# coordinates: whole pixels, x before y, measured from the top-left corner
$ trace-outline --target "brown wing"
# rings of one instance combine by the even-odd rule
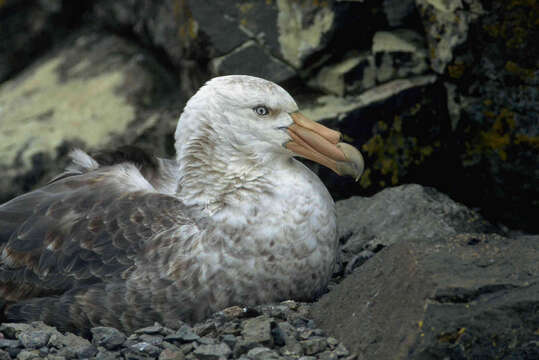
[[[0,298],[8,307],[6,313],[9,320],[36,319],[36,314],[27,313],[39,309],[39,298],[46,302],[53,301],[55,296],[85,292],[89,289],[99,289],[103,291],[121,291],[123,280],[134,267],[137,258],[155,235],[172,228],[188,223],[185,206],[176,198],[154,192],[149,184],[145,185],[144,179],[133,165],[121,164],[78,175],[62,178],[40,189],[18,197],[0,206]],[[9,305],[20,302],[35,304],[26,309],[20,304]],[[65,314],[56,313],[60,323]],[[134,181],[130,175],[139,176]]]

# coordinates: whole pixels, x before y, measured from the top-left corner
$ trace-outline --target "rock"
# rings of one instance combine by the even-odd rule
[[[490,358],[526,358],[525,354],[535,354],[528,345],[533,341],[539,320],[537,310],[539,303],[539,283],[537,279],[537,259],[539,255],[539,237],[508,239],[496,234],[459,233],[452,235],[446,234],[431,238],[423,237],[409,238],[384,249],[359,268],[313,306],[312,314],[318,325],[342,341],[353,352],[361,353],[366,358],[390,359],[399,358],[470,358],[476,354]]]
[[[415,5],[414,0],[383,0],[383,9],[386,16],[388,22],[390,26],[394,27],[398,27],[403,25],[409,17],[413,15],[415,11]]]
[[[168,80],[160,75],[159,68],[151,58],[146,57],[135,47],[118,37],[94,33],[82,32],[51,55],[39,61],[17,78],[0,84],[0,116],[2,120],[2,129],[0,133],[0,150],[3,154],[0,164],[0,170],[3,174],[0,184],[0,203],[19,193],[28,190],[39,181],[46,182],[64,166],[66,154],[74,145],[89,150],[101,148],[112,142],[116,146],[133,142],[151,127],[156,127],[162,116],[149,111],[167,91]],[[170,132],[175,128],[175,118],[169,117]]]
[[[165,336],[165,340],[177,340],[183,343],[197,340],[201,337],[200,336],[196,334],[190,326],[186,325],[182,325],[178,330],[176,333]]]
[[[248,351],[247,356],[249,358],[255,360],[264,360],[281,359],[281,358],[276,352],[271,350],[271,349],[264,347],[257,347]]]
[[[375,58],[375,63],[377,64],[376,73],[377,81],[381,83],[398,78],[405,78],[426,73],[428,69],[427,52],[424,46],[422,36],[413,31],[400,29],[392,31],[380,31],[375,34],[373,38],[372,52]]]
[[[479,233],[496,230],[485,221],[480,215],[464,206],[453,201],[448,197],[434,189],[412,184],[385,189],[372,197],[368,198],[355,197],[337,202],[336,207],[337,211],[338,235],[342,244],[343,258],[344,262],[351,262],[355,256],[366,250],[376,252],[387,246],[419,238],[435,241],[442,237],[447,237],[462,232],[475,232]]]
[[[196,348],[193,353],[196,358],[202,360],[209,360],[218,359],[222,357],[226,358],[232,352],[228,346],[223,343],[218,343],[220,344],[201,345]]]
[[[356,94],[372,88],[377,84],[381,84],[392,80],[425,74],[428,70],[427,55],[422,36],[412,30],[380,31],[374,34],[371,51],[360,53],[353,51],[346,53],[339,63],[323,66],[318,74],[309,81],[309,85],[340,97],[346,94]]]
[[[135,331],[136,334],[151,334],[149,335],[159,334],[163,332],[163,326],[158,323],[155,323],[154,325],[147,327],[142,328]]]
[[[243,326],[242,335],[246,342],[259,343],[265,345],[272,345],[273,341],[271,330],[273,320],[263,315],[252,319],[248,319],[243,322]]]
[[[92,343],[97,346],[102,346],[108,350],[113,350],[117,348],[123,344],[127,337],[120,331],[116,329],[108,327],[95,327],[91,329],[92,337]]]
[[[160,354],[161,350],[160,348],[156,346],[146,342],[142,341],[137,343],[130,346],[130,349],[135,351],[139,353],[148,354],[149,356],[156,357]]]
[[[317,354],[317,358],[321,360],[336,360],[338,359],[338,355],[334,352],[329,350],[327,350]]]
[[[49,344],[52,345],[51,342],[52,340],[55,347],[59,348],[58,355],[63,356],[67,358],[89,358],[93,356],[98,352],[96,347],[87,340],[71,333],[67,333],[64,335],[52,335]]]
[[[282,82],[294,76],[295,72],[290,66],[267,53],[263,48],[253,41],[247,42],[230,53],[214,59],[211,64],[213,72],[218,75],[225,75],[241,73],[242,74],[260,77],[276,82]]]
[[[449,1],[441,0],[416,0],[416,4],[423,20],[429,44],[429,50],[432,69],[442,75],[447,65],[453,58],[453,52],[456,47],[464,43],[467,39],[470,23],[477,19],[484,11],[480,0]]]
[[[2,23],[2,41],[0,41],[0,82],[7,80],[23,69],[69,34],[73,29],[74,25],[78,24],[88,7],[88,3],[84,1],[66,4],[59,1],[7,1],[0,2],[0,23]]]
[[[342,98],[329,95],[320,96],[315,99],[302,104],[302,112],[311,119],[315,121],[319,121],[331,119],[342,119],[348,114],[376,104],[382,103],[395,96],[408,90],[432,84],[436,80],[435,76],[428,75],[396,80],[395,80],[379,86],[364,92],[361,95]]]
[[[181,360],[185,359],[185,355],[182,351],[178,351],[167,349],[166,349],[161,352],[159,356],[159,360]]]
[[[300,343],[306,355],[313,355],[321,352],[325,350],[327,346],[327,342],[325,338],[319,337],[313,337],[306,340],[300,341]]]
[[[447,66],[447,101],[453,127],[454,151],[459,157],[454,170],[461,174],[452,188],[445,190],[448,194],[473,206],[480,207],[483,214],[493,221],[534,233],[539,233],[539,224],[536,220],[535,210],[539,205],[539,188],[536,183],[539,176],[539,137],[537,89],[539,84],[539,68],[534,58],[528,55],[539,51],[537,43],[537,27],[530,22],[537,17],[537,4],[496,0],[485,6],[486,13],[472,23],[467,42],[459,47],[455,52],[454,60]]]
[[[17,354],[17,360],[26,360],[39,359],[41,358],[38,350],[23,350]]]
[[[9,339],[2,339],[4,338],[0,339],[0,349],[12,349],[17,348],[22,346],[22,344],[20,340],[19,339],[15,340]]]
[[[41,348],[47,344],[51,335],[50,333],[44,331],[36,330],[38,331],[33,331],[22,333],[17,337],[25,348],[36,349]]]

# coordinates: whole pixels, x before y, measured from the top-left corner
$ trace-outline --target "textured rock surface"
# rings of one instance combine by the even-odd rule
[[[365,250],[376,252],[387,246],[420,238],[424,241],[437,241],[441,238],[448,237],[464,232],[469,233],[481,233],[492,232],[496,230],[475,212],[455,202],[445,195],[432,188],[428,188],[417,185],[404,185],[398,187],[386,189],[369,198],[355,197],[337,202],[337,206],[339,237],[343,248],[343,259],[346,263]]]
[[[3,174],[0,185],[3,190],[0,198],[3,202],[18,192],[29,190],[29,186],[35,185],[36,178],[49,178],[63,166],[62,158],[71,147],[78,146],[91,150],[133,142],[150,130],[154,131],[158,123],[164,118],[172,129],[175,125],[175,119],[166,112],[155,113],[162,95],[166,90],[171,91],[167,80],[161,76],[156,64],[142,52],[115,36],[84,32],[74,37],[70,45],[62,48],[25,71],[20,77],[0,84],[0,115],[2,119],[2,127],[0,131],[0,170]],[[152,146],[163,154],[163,146],[159,150],[159,143]]]
[[[539,237],[514,235],[510,238],[495,234],[478,233],[490,229],[476,214],[433,190],[414,185],[388,189],[370,199],[350,199],[338,203],[339,213],[348,217],[340,216],[341,225],[357,223],[344,229],[344,259],[365,247],[374,246],[378,252],[313,305],[311,313],[317,325],[345,343],[351,351],[366,359],[423,358],[455,358],[470,359],[478,357],[528,359],[539,355],[537,330],[539,326]],[[385,216],[377,212],[384,207]],[[383,242],[394,244],[384,248]]]

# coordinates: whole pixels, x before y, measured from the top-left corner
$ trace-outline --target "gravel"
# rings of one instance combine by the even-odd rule
[[[62,333],[55,328],[40,322],[21,324],[4,323],[0,327],[0,360],[47,359],[51,360],[82,359],[90,358],[106,360],[129,359],[190,360],[214,360],[229,359],[260,360],[283,359],[320,359],[351,360],[356,358],[335,338],[326,336],[322,330],[315,327],[315,323],[308,316],[310,304],[291,301],[287,301],[277,304],[260,306],[252,308],[231,307],[215,314],[207,320],[191,326],[180,322],[175,330],[156,323],[151,326],[136,330],[133,334],[125,334],[120,330],[110,327],[96,327],[91,330],[92,335],[89,340],[70,333]]]

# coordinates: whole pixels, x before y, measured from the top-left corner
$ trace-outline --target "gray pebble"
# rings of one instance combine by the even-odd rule
[[[102,346],[108,350],[113,350],[121,346],[125,342],[126,338],[125,334],[118,330],[114,328],[108,327],[95,327],[91,329],[93,337],[92,343],[97,346]]]
[[[37,349],[47,345],[51,334],[47,332],[39,330],[34,330],[36,331],[22,332],[17,336],[24,348]]]
[[[17,360],[25,360],[40,359],[39,351],[37,350],[22,350],[17,356]]]
[[[193,353],[196,358],[200,360],[216,360],[222,357],[227,357],[232,352],[228,345],[224,343],[218,343],[220,344],[201,345],[196,348]]]
[[[301,341],[300,343],[304,350],[306,355],[313,355],[325,350],[327,346],[327,343],[325,338],[319,337],[314,337],[307,340]]]
[[[159,360],[182,360],[186,359],[184,353],[180,350],[176,350],[166,349],[161,352],[159,356]]]
[[[156,322],[154,325],[136,330],[135,333],[138,334],[158,334],[162,332],[163,330],[163,326],[160,324]]]
[[[157,356],[161,352],[160,348],[156,346],[146,342],[140,342],[130,346],[130,349],[153,356]]]
[[[5,349],[22,347],[20,340],[6,339],[0,339],[0,349]]]

